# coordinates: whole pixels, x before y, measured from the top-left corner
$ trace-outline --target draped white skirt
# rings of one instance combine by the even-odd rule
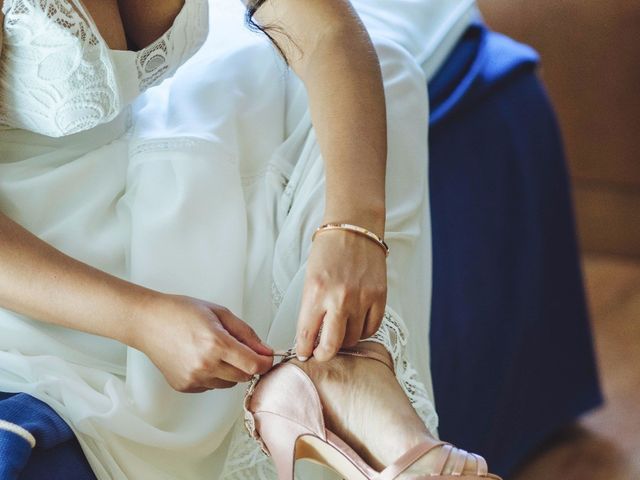
[[[229,307],[271,345],[282,349],[292,345],[312,232],[322,219],[325,186],[324,167],[309,115],[305,91],[299,79],[288,72],[265,37],[254,35],[238,40],[234,48],[205,48],[170,80],[149,91],[111,123],[69,137],[53,139],[20,130],[0,130],[0,209],[27,229],[69,255],[112,274],[157,290],[207,299]],[[242,429],[242,386],[198,394],[175,393],[144,354],[112,340],[38,322],[5,309],[0,309],[0,391],[29,393],[50,405],[71,425],[98,479],[181,479],[276,479],[274,467]],[[387,210],[385,238],[391,250],[388,260],[388,298],[384,321],[375,338],[392,352],[398,379],[425,425],[437,435],[437,421],[431,387],[428,344],[431,266],[428,176],[426,76],[410,46],[427,44],[414,30],[407,30],[404,44],[375,24],[383,10],[363,1],[362,18],[369,23],[382,68],[387,102],[388,129]],[[304,463],[296,470],[301,479],[335,479],[334,475]],[[403,1],[408,19],[420,2]]]

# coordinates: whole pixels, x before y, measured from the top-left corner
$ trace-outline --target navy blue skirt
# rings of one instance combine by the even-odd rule
[[[432,370],[441,437],[465,449],[485,455],[493,471],[508,477],[516,465],[552,432],[602,402],[586,306],[565,157],[554,113],[536,72],[539,56],[530,48],[477,24],[469,28],[450,58],[429,85],[432,111],[430,121],[430,178],[434,264],[431,333]]]

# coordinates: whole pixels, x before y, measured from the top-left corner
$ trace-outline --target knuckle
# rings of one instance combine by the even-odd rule
[[[187,385],[191,387],[198,384],[199,378],[200,380],[200,375],[198,375],[199,369],[195,369],[190,371],[187,375],[186,382]]]
[[[371,293],[375,295],[376,296],[386,296],[387,292],[387,286],[384,284],[375,284],[375,285],[371,287]]]
[[[221,351],[226,348],[226,339],[221,336],[223,335],[213,335],[208,338],[207,345],[207,351],[212,353],[216,355]]]
[[[311,331],[308,327],[304,327],[298,331],[298,339],[302,341],[310,340],[312,335]]]
[[[200,384],[198,377],[194,374],[190,374],[182,384],[181,387],[181,391],[188,391],[197,388]]]
[[[341,310],[345,308],[348,304],[349,298],[347,294],[344,290],[340,289],[334,296],[333,301],[334,306],[337,310]]]
[[[354,286],[350,285],[344,285],[337,290],[335,297],[335,301],[337,306],[344,308],[346,307],[355,301],[359,302],[362,294],[362,290]]]
[[[340,298],[342,298],[346,300],[348,300],[352,298],[358,293],[360,289],[355,285],[350,283],[345,283],[347,284],[343,284],[340,288]]]
[[[322,292],[328,286],[328,282],[327,278],[323,275],[319,274],[313,274],[308,280],[307,285],[311,294],[316,294]]]
[[[328,353],[333,354],[337,353],[341,346],[341,343],[339,342],[335,339],[328,339],[324,342],[323,346],[323,350]]]
[[[387,288],[386,286],[378,284],[374,284],[363,288],[362,292],[360,296],[365,302],[374,302],[386,298]]]

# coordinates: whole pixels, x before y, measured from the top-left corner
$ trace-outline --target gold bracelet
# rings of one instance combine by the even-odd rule
[[[327,223],[318,227],[314,232],[312,236],[312,242],[319,231],[339,229],[352,231],[356,233],[361,234],[377,243],[385,252],[385,256],[389,256],[389,247],[383,239],[373,232],[363,227],[346,223]]]

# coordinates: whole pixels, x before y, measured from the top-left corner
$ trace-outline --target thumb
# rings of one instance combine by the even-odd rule
[[[233,313],[225,312],[222,315],[218,314],[225,328],[233,337],[253,350],[257,353],[263,355],[270,356],[274,353],[273,349],[262,341],[253,329],[248,324],[237,317]]]

